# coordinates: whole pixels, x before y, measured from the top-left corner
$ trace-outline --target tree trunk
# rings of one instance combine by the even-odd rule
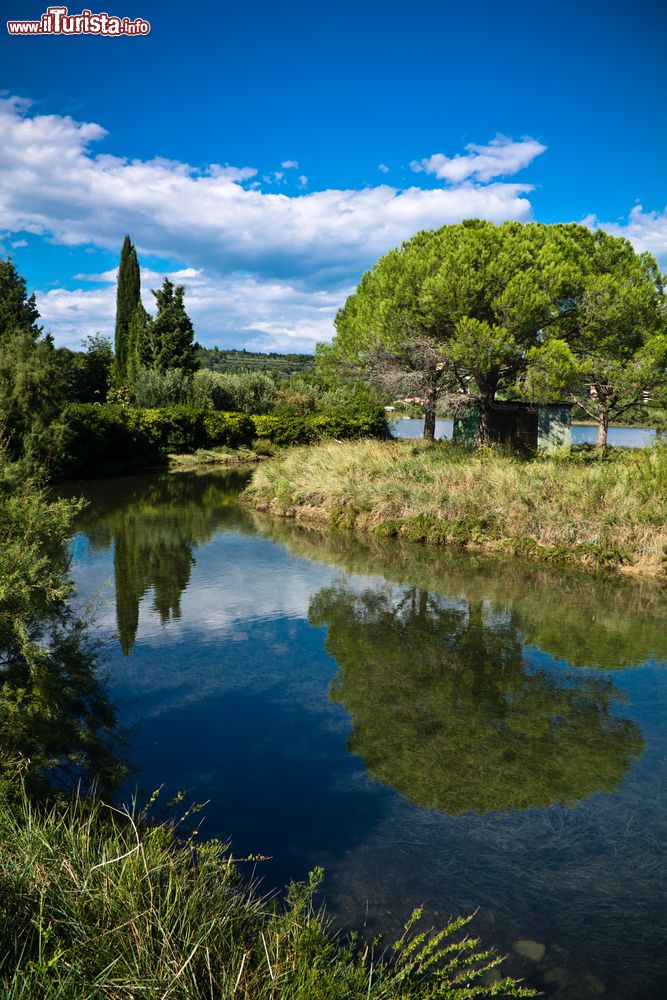
[[[485,390],[482,394],[479,404],[479,420],[477,432],[477,447],[491,444],[492,440],[491,431],[491,424],[492,408],[495,396],[495,391]]]
[[[433,441],[435,437],[436,407],[437,390],[434,388],[428,390],[425,405],[425,416],[423,438],[426,440]]]
[[[607,446],[607,440],[609,421],[609,410],[605,407],[601,407],[599,412],[598,425],[597,440],[596,445],[598,449],[605,449]]]

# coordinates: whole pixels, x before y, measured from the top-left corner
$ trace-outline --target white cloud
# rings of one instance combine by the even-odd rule
[[[191,268],[160,272],[142,267],[142,298],[146,308],[154,314],[154,299],[150,290],[160,286],[165,275],[186,287],[186,305],[195,327],[199,342],[260,350],[311,351],[315,343],[330,338],[336,312],[345,297],[353,291],[353,286],[334,290],[312,291],[289,284],[248,275],[218,276]],[[82,339],[99,331],[111,336],[114,324],[117,270],[113,269],[99,274],[77,274],[74,279],[86,284],[105,284],[102,288],[54,289],[37,293],[37,303],[45,329],[56,332],[61,345],[78,348]]]
[[[286,160],[281,162],[281,167],[284,169],[298,169],[299,163],[295,160]]]
[[[412,171],[434,175],[437,179],[457,183],[461,183],[471,179],[484,183],[500,177],[511,176],[527,166],[548,148],[536,140],[528,137],[518,141],[499,135],[486,146],[469,144],[465,147],[467,151],[466,155],[458,154],[450,158],[441,153],[437,153],[427,158],[411,163]]]
[[[378,164],[378,169],[381,173],[385,174],[389,173],[390,168],[385,164],[383,163]]]
[[[637,204],[632,208],[626,224],[601,222],[593,215],[589,215],[582,222],[592,228],[600,228],[614,235],[626,237],[638,251],[648,251],[664,264],[667,264],[667,205],[663,211],[645,211],[641,204]]]
[[[188,301],[201,342],[215,343],[220,334],[238,335],[237,346],[262,342],[273,347],[308,346],[332,334],[331,318],[364,270],[385,252],[419,230],[478,216],[495,221],[531,218],[530,185],[503,182],[481,183],[525,165],[544,148],[531,139],[518,143],[497,139],[487,147],[469,147],[468,155],[447,162],[465,161],[465,184],[424,189],[417,186],[401,189],[385,184],[359,189],[331,189],[290,194],[264,191],[255,168],[213,164],[204,169],[159,157],[143,162],[95,152],[93,146],[107,134],[99,124],[78,122],[68,116],[31,114],[27,101],[0,98],[0,132],[4,139],[0,152],[0,225],[5,233],[33,233],[65,246],[91,246],[118,251],[123,234],[129,231],[140,253],[182,262],[199,276],[188,288]],[[98,289],[51,290],[38,295],[45,322],[59,341],[77,339],[94,329],[112,332],[112,288]],[[301,174],[299,183],[304,189],[309,179]]]

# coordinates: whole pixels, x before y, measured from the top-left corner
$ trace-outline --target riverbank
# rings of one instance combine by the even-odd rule
[[[611,450],[603,457],[586,450],[569,455],[522,460],[492,451],[472,454],[445,443],[362,441],[340,443],[330,442],[291,451],[258,467],[244,496],[245,501],[257,509],[315,526],[327,525],[433,544],[483,548],[494,552],[656,577],[663,577],[667,568],[667,449]]]
[[[304,884],[291,884],[284,904],[258,895],[243,879],[225,844],[215,841],[199,844],[191,811],[187,811],[181,825],[146,823],[146,816],[78,798],[46,807],[36,805],[15,789],[0,795],[0,944],[4,958],[0,972],[1,995],[14,998],[116,998],[139,994],[148,998],[221,998],[319,1000],[340,997],[361,1000],[415,1000],[419,997],[527,997],[536,995],[498,972],[502,957],[479,948],[477,939],[461,936],[469,919],[454,920],[441,932],[418,935],[416,925],[422,913],[416,911],[401,940],[383,954],[336,940],[311,900],[323,874],[316,870]],[[446,964],[446,973],[432,972]]]

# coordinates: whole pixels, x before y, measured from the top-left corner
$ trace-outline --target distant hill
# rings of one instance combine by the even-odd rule
[[[314,355],[304,354],[255,353],[244,350],[227,350],[197,346],[197,361],[200,367],[215,371],[232,373],[253,372],[262,372],[287,376],[312,370],[314,363]]]

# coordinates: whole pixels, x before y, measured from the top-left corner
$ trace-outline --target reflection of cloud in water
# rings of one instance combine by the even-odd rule
[[[294,661],[304,658],[303,635],[296,636],[298,622],[307,622],[311,596],[330,582],[334,569],[292,556],[283,548],[256,536],[228,532],[197,548],[191,578],[181,600],[181,616],[164,622],[153,608],[153,592],[146,592],[139,605],[139,624],[135,646],[128,657],[120,657],[116,637],[116,595],[113,583],[113,553],[93,554],[79,543],[73,567],[79,602],[94,598],[100,607],[95,622],[108,649],[107,668],[116,696],[128,707],[137,702],[131,715],[151,716],[252,685],[255,691],[273,691],[276,698],[301,698],[318,711],[334,669],[323,650],[323,634],[307,628],[320,662],[312,684]],[[361,577],[350,581],[352,586],[362,588],[370,582]]]

